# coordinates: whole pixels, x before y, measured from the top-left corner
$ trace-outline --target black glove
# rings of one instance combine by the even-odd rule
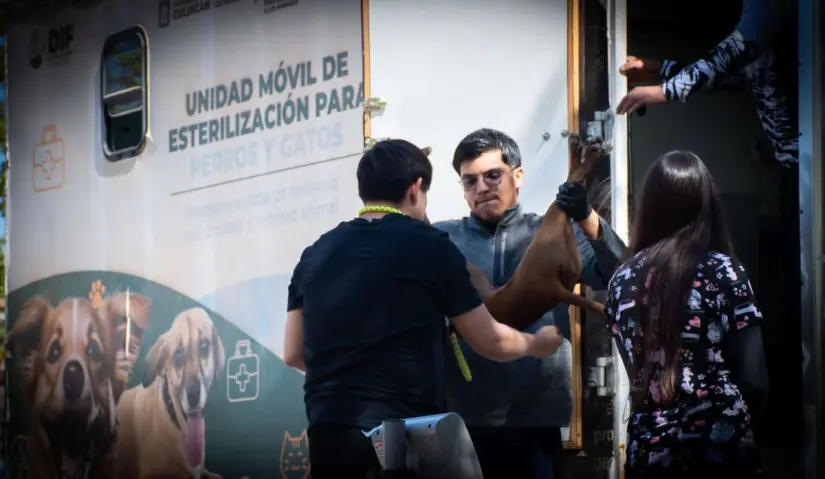
[[[559,191],[556,197],[556,204],[572,219],[577,222],[587,219],[592,211],[592,207],[588,204],[587,189],[583,186],[576,183],[566,182],[559,187]]]

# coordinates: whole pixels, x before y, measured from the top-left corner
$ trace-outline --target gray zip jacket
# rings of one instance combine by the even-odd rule
[[[547,313],[524,331],[533,332],[543,325],[557,325],[567,339],[554,355],[544,360],[524,358],[508,363],[497,363],[475,354],[463,340],[461,346],[472,373],[472,382],[467,382],[462,376],[453,355],[448,353],[446,371],[449,409],[460,414],[468,426],[506,427],[568,427],[572,411],[571,374],[572,349],[570,343],[569,306],[562,304]],[[436,227],[448,233],[451,239],[470,262],[485,272],[493,286],[501,286],[510,280],[543,217],[534,213],[523,213],[519,205],[506,212],[493,234],[473,216],[435,223]],[[601,220],[602,237],[597,240],[590,240],[577,224],[573,225],[583,263],[582,282],[596,290],[605,289],[613,273],[620,264],[625,246],[608,224]]]

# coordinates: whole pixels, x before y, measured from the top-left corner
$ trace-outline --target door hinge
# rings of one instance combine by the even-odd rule
[[[586,122],[586,138],[600,137],[603,141],[602,150],[604,154],[610,154],[613,146],[612,139],[614,124],[614,114],[612,109],[601,111],[594,112],[594,120]]]
[[[614,371],[615,361],[613,357],[598,357],[596,360],[596,366],[590,368],[590,372],[588,382],[589,386],[596,389],[597,396],[611,396],[615,394],[615,382]]]

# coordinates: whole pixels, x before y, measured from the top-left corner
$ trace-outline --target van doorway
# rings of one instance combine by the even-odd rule
[[[703,159],[713,174],[721,191],[737,255],[750,271],[752,285],[764,316],[763,334],[769,371],[770,393],[767,414],[762,422],[755,425],[757,440],[765,447],[762,456],[768,477],[803,477],[802,445],[804,438],[802,403],[800,311],[800,265],[798,173],[796,168],[784,168],[776,161],[760,126],[752,99],[747,91],[707,91],[694,96],[687,104],[671,104],[648,109],[643,115],[635,114],[628,120],[630,205],[649,165],[660,155],[674,149],[691,150]],[[642,58],[694,61],[734,30],[741,11],[741,1],[683,0],[661,2],[653,0],[627,0],[627,54]],[[777,50],[780,63],[789,63],[782,71],[791,95],[791,104],[796,106],[796,35],[790,35]]]

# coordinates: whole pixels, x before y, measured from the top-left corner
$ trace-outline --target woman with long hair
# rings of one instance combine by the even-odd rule
[[[674,151],[661,156],[647,172],[632,223],[630,243],[631,258],[617,270],[610,283],[605,312],[625,362],[631,382],[632,413],[628,423],[627,478],[690,477],[722,472],[745,478],[757,475],[752,452],[751,415],[763,408],[767,390],[765,364],[760,327],[762,319],[744,266],[735,258],[717,187],[703,162],[692,152]]]

